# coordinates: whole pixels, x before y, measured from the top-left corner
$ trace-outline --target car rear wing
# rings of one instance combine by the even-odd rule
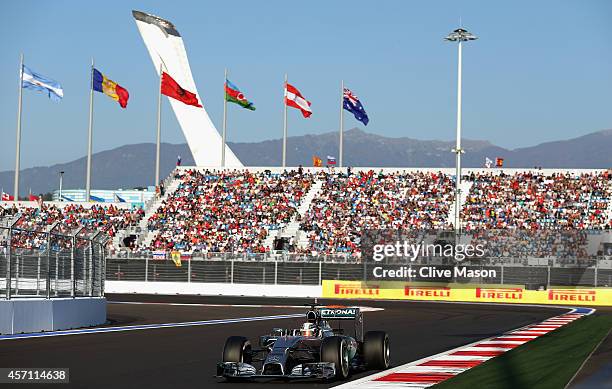
[[[319,310],[320,318],[328,320],[355,320],[359,318],[360,313],[360,309],[356,307],[320,307]]]

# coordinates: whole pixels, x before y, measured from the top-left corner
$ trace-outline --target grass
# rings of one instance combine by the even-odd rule
[[[608,332],[612,325],[612,314],[587,316],[507,352],[435,386],[436,389],[443,389],[447,388],[458,389],[464,388],[469,389],[479,388],[488,389],[563,389],[591,352]]]

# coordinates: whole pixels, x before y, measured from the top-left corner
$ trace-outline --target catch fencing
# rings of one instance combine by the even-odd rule
[[[0,227],[0,298],[8,299],[22,297],[44,297],[48,298],[61,297],[104,296],[104,282],[107,235],[98,231],[88,231],[83,228],[72,231],[65,231],[56,223],[44,231],[13,227]]]

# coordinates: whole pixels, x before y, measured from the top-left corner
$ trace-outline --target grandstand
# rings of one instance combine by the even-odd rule
[[[123,204],[50,203],[40,205],[28,202],[0,203],[0,223],[6,225],[18,213],[21,218],[19,225],[29,229],[40,230],[58,221],[62,229],[70,230],[82,226],[89,230],[100,229],[113,237],[110,244],[113,251],[126,249],[138,253],[160,251],[247,253],[273,252],[275,240],[282,238],[289,242],[282,248],[291,252],[311,255],[330,254],[359,256],[361,235],[367,229],[452,229],[455,197],[453,169],[354,168],[350,173],[345,169],[297,168],[292,169],[268,168],[210,169],[179,166],[164,182],[165,192],[147,202],[143,209],[131,210]],[[466,230],[502,229],[549,230],[594,230],[612,229],[612,173],[604,170],[507,169],[465,169],[460,195],[462,228]],[[18,243],[25,247],[36,247],[35,238]]]
[[[137,224],[144,214],[144,210],[140,208],[133,209],[126,203],[111,204],[107,206],[95,203],[78,203],[52,202],[37,204],[33,202],[6,202],[0,205],[0,227],[7,227],[11,225],[19,231],[13,234],[12,241],[13,247],[17,248],[35,250],[43,249],[47,243],[46,234],[51,226],[54,226],[56,232],[64,234],[68,236],[77,230],[82,236],[100,231],[113,238],[122,236],[129,227]],[[67,248],[70,244],[70,239],[61,242],[62,247],[56,249]],[[0,240],[1,247],[6,247],[6,237]],[[111,244],[119,244],[118,240],[113,240]]]

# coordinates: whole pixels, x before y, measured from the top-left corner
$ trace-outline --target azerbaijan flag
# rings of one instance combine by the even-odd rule
[[[244,96],[244,94],[240,91],[238,87],[226,79],[225,86],[225,97],[228,102],[236,103],[244,108],[254,111],[256,109],[252,102],[248,101]]]

